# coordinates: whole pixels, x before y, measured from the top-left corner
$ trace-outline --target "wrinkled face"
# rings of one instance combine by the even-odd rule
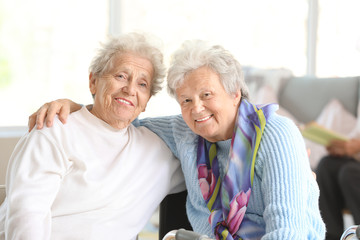
[[[154,71],[152,64],[148,59],[129,53],[118,56],[115,56],[113,60],[113,68],[111,69],[101,77],[96,77],[91,74],[89,78],[90,82],[90,92],[95,95],[93,108],[91,111],[94,115],[103,120],[115,128],[121,129],[129,125],[141,112],[145,111],[146,105],[150,98],[151,87]]]
[[[176,93],[179,104],[180,104],[183,118],[192,131],[211,142],[215,142],[230,139],[232,136],[238,107],[241,97],[240,89],[236,94],[228,94],[220,81],[219,75],[207,67],[202,67],[186,75],[186,76],[181,86],[176,89]]]

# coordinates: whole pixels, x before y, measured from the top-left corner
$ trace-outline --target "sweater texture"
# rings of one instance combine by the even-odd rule
[[[135,239],[139,233],[144,227],[166,194],[186,190],[179,162],[173,155],[164,142],[154,133],[143,127],[135,127],[131,125],[121,130],[115,129],[89,112],[84,106],[80,111],[71,114],[66,125],[55,119],[53,127],[39,130],[34,129],[19,141],[10,159],[6,181],[7,194],[6,199],[0,208],[0,239],[16,240],[21,239],[32,239],[36,240],[49,239],[97,239]]]
[[[310,167],[307,153],[303,138],[295,124],[287,118],[274,114],[268,120],[261,141],[255,165],[255,171],[252,192],[246,213],[247,217],[263,226],[265,234],[261,239],[265,240],[294,239],[325,239],[325,226],[320,214],[318,203],[319,195],[319,189]],[[181,115],[166,117],[140,119],[139,123],[157,134],[167,143],[171,150],[180,161],[185,178],[188,194],[186,206],[189,220],[195,232],[214,237],[208,220],[210,213],[206,205],[200,190],[196,164],[198,136],[191,131],[184,121]],[[224,167],[229,158],[231,139],[218,142],[217,154],[220,165],[220,173],[224,175]]]

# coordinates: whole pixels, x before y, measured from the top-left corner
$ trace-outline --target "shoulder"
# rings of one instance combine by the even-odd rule
[[[82,119],[82,115],[81,115],[80,111],[79,111],[69,115],[69,116],[66,123],[64,124],[60,121],[57,115],[54,117],[53,124],[50,128],[45,125],[42,129],[37,130],[35,126],[33,130],[32,130],[30,134],[33,135],[44,136],[48,138],[53,140],[60,141],[63,137],[73,133],[74,126],[79,125],[77,126],[81,125],[81,121],[83,124],[85,120],[85,118]]]
[[[145,127],[158,134],[159,135],[163,136],[167,136],[171,135],[174,139],[182,140],[184,137],[186,138],[192,135],[195,135],[187,125],[183,119],[181,115],[175,115],[171,116],[166,116],[162,117],[150,118],[141,119],[140,121],[140,125]]]
[[[187,126],[183,119],[181,115],[174,115],[170,116],[166,116],[160,117],[148,118],[140,119],[139,122],[141,126],[152,127],[164,127],[166,126],[174,128],[183,128],[187,127]]]
[[[260,145],[258,154],[259,154],[258,162],[260,165],[264,164],[268,164],[272,161],[274,165],[288,165],[297,162],[301,162],[305,163],[308,162],[307,158],[306,147],[302,136],[299,129],[292,120],[274,113],[268,120],[262,137]]]
[[[296,147],[298,146],[303,147],[304,141],[299,129],[291,119],[281,116],[275,113],[267,121],[261,141],[261,145],[265,144],[270,146],[274,148],[289,147]],[[296,144],[293,146],[291,145]]]
[[[51,135],[55,133],[60,132],[58,131],[65,127],[65,123],[64,125],[59,119],[57,115],[54,118],[52,126],[48,127],[44,124],[43,128],[41,129],[36,129],[36,125],[34,128],[31,132],[31,133],[36,134]],[[68,120],[69,122],[69,119]]]
[[[283,138],[289,138],[294,139],[292,138],[299,139],[297,140],[302,139],[302,136],[299,129],[294,122],[290,119],[286,117],[279,115],[275,113],[271,115],[267,121],[266,126],[264,132],[264,138],[266,139],[270,137],[273,138],[281,140]]]
[[[154,141],[161,140],[155,133],[151,131],[147,128],[143,126],[137,126],[137,127],[133,125],[129,125],[128,130],[129,132],[133,137],[140,138],[139,140],[142,141],[147,141],[151,139],[156,140]]]
[[[161,149],[167,149],[168,151],[168,148],[164,141],[156,134],[152,131],[150,130],[146,127],[142,126],[136,127],[132,125],[130,125],[128,129],[129,131],[130,136],[136,140],[140,146],[140,144],[146,145],[150,145],[154,147],[161,147]]]

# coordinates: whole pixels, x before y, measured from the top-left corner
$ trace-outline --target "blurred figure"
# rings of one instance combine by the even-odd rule
[[[317,180],[320,190],[320,197],[319,201],[321,214],[326,225],[326,240],[338,240],[344,231],[343,210],[348,209],[353,217],[355,224],[360,224],[360,163],[357,159],[357,156],[360,152],[360,139],[352,139],[348,141],[333,141],[327,148],[329,155],[322,158],[316,170]]]

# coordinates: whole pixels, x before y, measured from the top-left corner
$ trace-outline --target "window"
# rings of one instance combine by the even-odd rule
[[[360,5],[360,1],[356,0],[319,0],[319,19],[318,24],[317,59],[316,63],[317,69],[316,74],[321,77],[338,76],[342,77],[351,76],[360,76],[360,27],[359,29],[360,17],[359,13]]]
[[[88,86],[88,66],[94,54],[94,50],[105,37],[108,29],[108,6],[106,1],[100,0],[87,1],[83,0],[68,0],[58,1],[36,0],[0,0],[0,107],[1,111],[0,126],[27,125],[28,116],[46,101],[67,97],[82,103],[88,103],[92,101]]]
[[[263,68],[288,68],[296,75],[301,76],[307,74],[307,51],[309,2],[316,1],[318,6],[315,18],[317,22],[315,57],[315,74],[321,77],[338,76],[360,76],[360,34],[358,26],[360,16],[357,12],[360,7],[359,0],[300,0],[296,1],[278,0],[269,1],[265,0],[248,1],[244,0],[174,0],[170,1],[162,0],[110,0],[106,1],[100,0],[89,1],[81,0],[48,1],[44,0],[0,0],[0,107],[2,111],[0,126],[27,125],[27,117],[45,102],[59,98],[69,98],[84,104],[92,102],[88,87],[88,66],[100,41],[104,41],[109,29],[111,34],[115,34],[136,31],[150,32],[162,39],[164,46],[165,59],[167,64],[170,55],[184,40],[198,38],[212,41],[222,45],[233,53],[242,65]],[[146,112],[139,117],[167,115],[181,113],[175,99],[169,98],[165,89],[150,100]]]
[[[290,1],[284,0],[276,0],[272,1],[262,0],[251,1],[241,0],[176,0],[172,1],[158,0],[149,1],[143,0],[134,0],[130,1],[122,1],[118,8],[122,21],[118,21],[120,32],[141,31],[150,32],[161,38],[164,43],[164,51],[168,61],[169,56],[184,40],[197,38],[212,41],[223,46],[232,52],[242,65],[253,66],[263,68],[288,68],[298,75],[306,75],[306,32],[308,7],[307,0]],[[164,89],[159,95],[150,100],[147,110],[142,116],[161,115],[179,113],[177,105],[173,99],[169,99]],[[163,106],[166,101],[170,107],[165,111],[157,106]]]

